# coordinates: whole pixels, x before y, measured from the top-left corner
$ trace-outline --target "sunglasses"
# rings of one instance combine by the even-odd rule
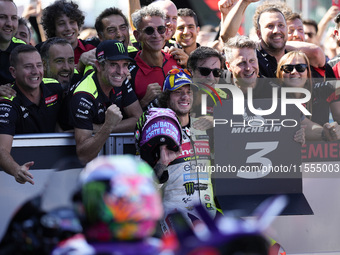
[[[208,68],[204,67],[199,67],[197,68],[202,76],[206,76],[210,75],[211,72],[213,72],[213,76],[216,77],[220,77],[222,73],[222,70],[217,68],[213,69]]]
[[[183,72],[190,76],[191,78],[192,76],[191,72],[187,69],[179,69],[175,68],[177,69],[172,69],[169,71],[167,75],[174,75],[182,72],[183,74]]]
[[[155,30],[155,28],[150,26],[145,28],[142,31],[148,35],[150,35],[154,34]],[[159,26],[156,28],[158,33],[160,34],[164,34],[166,31],[166,27],[164,26]]]
[[[291,73],[294,69],[294,67],[296,71],[300,73],[304,72],[306,70],[307,66],[307,64],[300,64],[294,65],[288,64],[286,65],[282,65],[280,69],[280,70],[285,72],[286,73]]]

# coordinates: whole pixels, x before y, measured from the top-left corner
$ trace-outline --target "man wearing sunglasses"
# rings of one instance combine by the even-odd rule
[[[272,98],[272,88],[276,85],[267,78],[258,78],[259,74],[259,68],[256,51],[257,43],[245,36],[236,36],[230,39],[229,39],[224,48],[226,59],[226,64],[229,70],[232,74],[233,83],[246,95],[249,87],[253,88],[253,99]],[[301,130],[293,140],[304,144],[304,140],[317,140],[321,141],[323,140],[334,141],[340,139],[340,127],[336,122],[331,124],[325,123],[323,127],[303,116],[301,119],[301,125],[305,125],[304,135]],[[283,66],[283,70],[288,72],[294,69],[302,71],[307,69],[307,65],[289,65]],[[228,95],[228,99],[232,97]]]
[[[206,46],[200,46],[191,53],[188,60],[188,67],[192,73],[194,82],[203,86],[203,87],[207,85],[210,86],[215,87],[215,84],[219,83],[220,78],[223,72],[222,68],[225,60],[223,56],[216,50]],[[213,124],[213,118],[212,118],[214,102],[213,103],[209,96],[207,103],[207,115],[199,117],[197,121],[192,125],[196,128],[202,130],[206,130],[212,128]],[[201,115],[201,97],[200,93],[196,93],[192,113],[194,115],[197,117]],[[226,95],[221,89],[216,89],[219,96],[224,100]]]
[[[145,108],[161,93],[166,74],[173,68],[179,68],[176,61],[171,54],[162,51],[166,38],[165,13],[158,8],[152,5],[149,6],[146,6],[132,14],[132,21],[136,29],[133,33],[137,41],[141,43],[142,50],[138,52],[135,58],[136,65],[130,68],[131,76],[131,83],[143,109]]]

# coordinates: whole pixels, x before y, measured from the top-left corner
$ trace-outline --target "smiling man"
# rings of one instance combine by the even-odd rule
[[[44,77],[52,78],[58,80],[61,84],[64,90],[67,91],[72,83],[72,79],[74,75],[74,66],[75,68],[74,59],[74,53],[71,44],[67,40],[57,37],[46,40],[42,46],[40,51],[44,66]]]
[[[138,52],[135,58],[136,64],[131,70],[132,79],[131,80],[132,85],[143,108],[147,107],[161,93],[165,77],[169,70],[179,67],[176,61],[171,54],[162,51],[166,38],[165,13],[157,7],[150,5],[151,6],[146,6],[132,14],[133,23],[136,29],[133,33],[137,41],[141,43],[142,50]]]
[[[12,52],[10,58],[10,71],[15,80],[13,88],[16,92],[16,96],[9,98],[1,98],[0,103],[0,167],[9,174],[14,176],[16,181],[23,184],[27,182],[34,184],[32,175],[28,171],[34,162],[27,162],[22,165],[16,163],[10,154],[12,146],[13,138],[14,134],[37,133],[50,133],[55,132],[56,125],[61,103],[63,91],[59,83],[53,79],[43,79],[43,64],[40,55],[34,46],[28,45],[23,45],[15,48]]]
[[[15,4],[12,0],[0,0],[0,85],[5,84],[14,81],[14,79],[11,74],[9,70],[9,57],[12,50],[16,47],[20,45],[24,44],[24,42],[15,38],[14,35],[16,34],[18,27],[18,23],[17,8]]]
[[[79,32],[81,27],[84,23],[85,18],[81,10],[79,9],[77,4],[71,1],[62,0],[58,0],[48,6],[43,10],[42,19],[42,25],[48,38],[57,37],[65,39],[71,44],[74,51],[75,65],[80,61],[85,65],[91,64],[94,60],[93,58],[89,58],[87,54],[83,54],[95,48],[95,46],[85,41],[78,38]]]
[[[184,50],[187,55],[188,55],[193,51],[200,46],[196,41],[199,31],[198,21],[196,13],[192,10],[188,8],[183,8],[178,10],[177,28],[175,33],[175,37],[176,41]]]
[[[323,50],[316,45],[309,43],[297,41],[287,41],[288,37],[288,32],[286,20],[280,6],[269,1],[257,7],[253,20],[257,35],[260,40],[259,47],[257,50],[257,56],[259,64],[259,70],[261,75],[271,78],[275,78],[276,76],[277,63],[286,52],[287,51],[299,50],[305,53],[309,59],[311,65],[320,68],[325,66],[325,56]],[[228,14],[223,24],[221,31],[221,37],[225,43],[226,41],[236,35],[241,24],[244,13],[247,7],[254,2],[259,2],[259,0],[239,0]]]
[[[69,108],[70,115],[70,123],[74,128],[76,144],[76,148],[79,159],[85,163],[90,161],[97,156],[105,143],[111,132],[129,132],[134,130],[136,123],[142,112],[140,105],[128,79],[127,80],[129,62],[134,61],[128,55],[126,47],[120,42],[116,40],[107,40],[100,43],[96,50],[96,71],[89,74],[82,79],[78,84],[71,88]],[[93,136],[94,125],[99,125],[99,130]]]

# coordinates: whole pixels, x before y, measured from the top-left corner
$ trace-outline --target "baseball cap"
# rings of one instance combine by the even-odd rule
[[[133,59],[129,57],[127,49],[122,42],[121,42],[117,40],[105,40],[100,43],[97,47],[96,52],[96,57],[99,62],[101,62],[105,60],[121,60],[125,59],[130,61],[134,61]]]
[[[166,90],[173,91],[174,91],[181,87],[185,85],[193,85],[197,86],[192,82],[191,75],[191,73],[186,69],[173,69],[169,71],[167,76],[164,82],[163,89],[163,91],[168,91]]]

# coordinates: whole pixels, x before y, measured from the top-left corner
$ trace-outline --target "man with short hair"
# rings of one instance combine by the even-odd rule
[[[15,35],[16,38],[21,40],[25,42],[27,44],[31,44],[31,31],[28,25],[28,24],[27,20],[21,17],[18,21],[18,27],[17,31]]]
[[[137,48],[131,45],[130,44],[129,24],[127,19],[120,9],[114,7],[105,9],[96,19],[95,26],[100,41],[109,40],[117,40],[122,42],[128,50],[129,56],[132,58],[134,58],[138,51]]]
[[[286,20],[288,29],[288,41],[301,41],[301,42],[305,41],[304,27],[303,24],[301,17],[298,13],[291,13],[290,15],[286,16]]]
[[[163,52],[162,49],[165,43],[166,36],[165,15],[163,11],[151,5],[152,6],[146,6],[132,14],[133,23],[136,29],[133,32],[136,39],[142,46],[142,50],[138,52],[135,58],[136,65],[130,69],[132,78],[131,81],[132,85],[141,104],[142,108],[146,108],[161,92],[166,75],[170,69],[179,67],[176,61],[171,54]]]
[[[318,27],[318,25],[315,20],[307,19],[308,20],[303,20],[303,25],[305,36],[305,41],[311,43],[313,43],[317,45],[320,45],[320,43],[317,39]]]
[[[16,47],[20,45],[24,44],[24,42],[15,38],[14,35],[16,34],[18,27],[18,23],[17,8],[15,4],[12,0],[0,0],[0,18],[1,16],[0,23],[0,84],[5,84],[15,81],[11,74],[9,70],[9,57],[12,50]]]
[[[76,83],[76,81],[71,81],[74,76],[74,70],[75,66],[74,61],[74,53],[71,44],[66,40],[58,37],[54,37],[46,40],[41,47],[40,52],[44,66],[44,78],[52,78],[58,80],[62,86],[65,92],[67,92],[71,85]]]
[[[188,8],[183,8],[178,10],[177,28],[175,34],[176,43],[178,43],[184,50],[187,55],[190,55],[190,53],[200,46],[196,41],[199,31],[200,28],[198,24],[198,21],[196,13],[192,10]]]
[[[13,139],[14,134],[37,133],[50,133],[55,132],[58,115],[60,110],[63,91],[60,84],[55,79],[43,79],[43,64],[40,55],[35,47],[28,45],[22,45],[13,49],[10,58],[10,71],[15,80],[13,88],[16,92],[16,96],[9,98],[1,98],[0,103],[0,167],[7,173],[14,176],[16,181],[22,184],[26,182],[34,184],[32,174],[27,171],[35,163],[32,161],[19,166],[10,155]]]
[[[69,106],[70,118],[70,124],[74,127],[77,155],[82,162],[87,163],[97,156],[105,143],[111,132],[130,132],[134,130],[136,123],[142,112],[141,108],[135,94],[127,77],[128,73],[128,65],[133,60],[128,55],[126,47],[120,42],[116,40],[105,40],[99,44],[96,50],[96,71],[89,74],[81,81],[71,89]],[[100,125],[99,130],[93,136],[94,125]]]

